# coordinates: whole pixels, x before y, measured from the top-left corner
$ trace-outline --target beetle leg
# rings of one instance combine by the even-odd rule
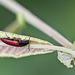
[[[30,52],[30,35],[29,37],[29,43],[28,48]]]
[[[9,40],[10,38],[10,36],[9,38],[5,32],[5,36],[6,35]]]

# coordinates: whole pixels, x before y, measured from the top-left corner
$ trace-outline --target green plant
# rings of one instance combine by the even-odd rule
[[[46,53],[56,51],[54,50],[58,50],[58,59],[63,63],[69,68],[69,67],[73,67],[73,65],[71,65],[71,61],[73,60],[75,64],[75,58],[74,60],[75,56],[75,51],[74,53],[75,48],[75,44],[71,45],[73,44],[65,38],[55,30],[49,26],[44,22],[42,21],[38,18],[25,8],[20,5],[15,1],[3,1],[1,0],[0,3],[1,1],[1,5],[6,6],[6,8],[7,8],[16,14],[20,12],[21,12],[22,15],[24,15],[25,21],[29,23],[37,28],[46,34],[51,37],[65,47],[54,46],[54,45],[49,43],[49,42],[47,42],[44,44],[45,41],[44,41],[38,39],[32,38],[31,36],[30,42],[31,40],[34,44],[34,45],[30,43],[31,47],[30,45],[30,48],[34,48],[34,49],[36,53],[30,53],[30,50],[26,55],[22,55],[19,57],[30,55],[34,54],[32,55]],[[16,38],[19,38],[19,36],[21,40],[24,40],[24,38],[28,38],[27,39],[30,37],[26,36],[18,35],[10,33],[4,32],[1,31],[0,34],[1,35],[3,36],[0,36],[0,38],[7,38],[5,34],[5,33],[9,35],[11,37],[9,38],[14,38],[16,35]],[[11,55],[9,55],[5,53],[4,53],[0,55],[3,56],[10,56],[8,57],[12,56],[17,58],[17,56]],[[38,47],[41,52],[37,52],[36,48],[37,49]],[[47,43],[48,43],[50,44],[48,46]],[[15,49],[14,46],[13,48]],[[13,10],[14,8],[14,12]],[[33,40],[35,39],[35,41]],[[10,47],[9,45],[8,47]],[[38,43],[39,42],[41,43]],[[42,43],[43,42],[43,45]],[[1,44],[2,46],[2,43]]]

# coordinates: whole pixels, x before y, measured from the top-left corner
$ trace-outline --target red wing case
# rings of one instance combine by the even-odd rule
[[[1,41],[9,45],[15,46],[19,47],[19,42],[15,40],[13,40],[2,38]]]

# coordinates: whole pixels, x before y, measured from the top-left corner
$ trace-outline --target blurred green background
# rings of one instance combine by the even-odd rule
[[[59,32],[70,41],[73,43],[75,40],[75,31],[74,33],[75,29],[75,1],[73,0],[15,0],[25,7],[30,10],[30,11],[41,19],[55,29]],[[58,53],[54,52],[53,53],[41,55],[30,56],[21,58],[20,59],[10,58],[0,58],[0,75],[74,75],[75,73],[75,66],[74,68],[66,69],[68,68],[61,63],[59,61],[57,58],[57,54]],[[49,37],[45,34],[37,29],[33,27],[27,23],[26,29],[23,29],[22,33],[20,34],[28,35],[34,37],[40,38],[41,39],[46,40],[56,45],[61,45],[59,44],[51,38]],[[16,15],[8,10],[1,6],[0,7],[0,30],[2,30],[6,27],[12,22],[15,20],[16,16]]]

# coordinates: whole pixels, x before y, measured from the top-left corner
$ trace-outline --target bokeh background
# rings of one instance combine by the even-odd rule
[[[30,11],[41,19],[55,29],[59,32],[70,41],[73,43],[75,40],[75,1],[73,0],[15,0],[18,2],[23,6],[30,10]],[[57,54],[58,53],[54,52],[53,53],[41,55],[30,56],[21,58],[20,59],[10,58],[0,58],[0,75],[74,75],[75,73],[75,67],[69,69],[61,63],[60,62],[57,58]],[[41,39],[46,40],[56,45],[62,46],[59,44],[51,38],[47,36],[47,35],[30,25],[31,24],[26,23],[27,26],[26,27],[21,34],[28,35],[34,37],[40,38]],[[2,30],[6,27],[12,22],[15,20],[16,16],[16,15],[7,9],[0,5],[0,30]]]

